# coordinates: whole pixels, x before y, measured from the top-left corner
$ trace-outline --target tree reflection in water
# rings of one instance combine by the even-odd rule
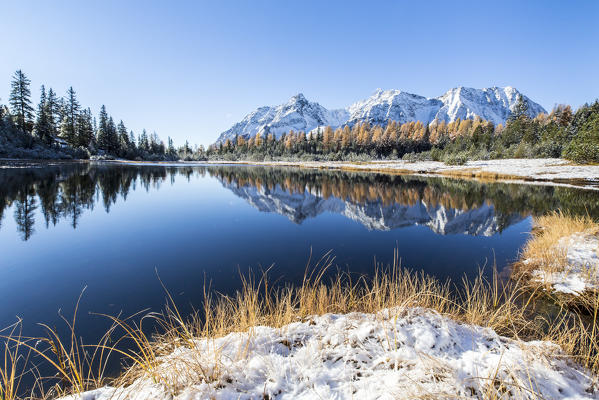
[[[162,184],[174,184],[178,176],[191,182],[194,177],[209,175],[220,180],[223,185],[248,201],[264,211],[282,212],[298,223],[318,212],[317,205],[323,210],[347,214],[349,207],[362,207],[361,212],[368,214],[366,206],[377,207],[383,218],[392,219],[409,207],[420,206],[435,210],[450,210],[455,213],[473,211],[491,205],[496,230],[500,231],[525,216],[542,214],[550,210],[560,209],[575,214],[599,215],[599,196],[595,191],[564,187],[499,183],[484,183],[477,181],[448,178],[404,176],[281,168],[234,166],[185,166],[125,165],[101,163],[50,163],[25,165],[16,164],[14,168],[0,168],[0,229],[6,209],[13,206],[17,230],[23,240],[28,240],[35,232],[36,210],[41,210],[47,229],[65,219],[76,229],[85,210],[92,210],[100,203],[107,213],[119,199],[126,201],[129,194],[136,190],[160,189]],[[371,229],[392,229],[397,225],[371,224]],[[306,211],[306,202],[310,202],[316,211]],[[271,206],[276,202],[283,203],[284,208]],[[334,205],[330,200],[335,200],[339,206]]]

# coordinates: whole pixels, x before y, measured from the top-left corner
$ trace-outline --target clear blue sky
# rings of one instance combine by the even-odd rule
[[[599,1],[503,1],[499,2],[461,1],[254,1],[173,2],[161,1],[46,1],[6,0],[0,8],[0,101],[6,104],[11,74],[22,68],[32,81],[34,100],[38,101],[39,87],[43,82],[62,95],[71,84],[77,92],[81,103],[97,113],[101,104],[106,104],[109,113],[139,134],[144,127],[166,139],[170,134],[178,145],[188,137],[192,143],[210,144],[224,130],[258,106],[279,104],[299,92],[329,108],[343,107],[370,95],[376,88],[399,89],[427,96],[437,96],[457,85],[476,87],[513,85],[549,110],[558,102],[578,106],[599,97]]]

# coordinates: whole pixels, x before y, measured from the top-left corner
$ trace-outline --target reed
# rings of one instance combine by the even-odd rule
[[[22,376],[20,372],[22,363],[18,362],[22,360],[20,354],[20,347],[18,343],[14,344],[7,340],[3,340],[2,344],[4,348],[3,355],[3,362],[0,366],[0,400],[10,400],[17,399],[21,378]],[[14,337],[19,338],[21,335],[21,321],[19,321],[6,329],[9,337]]]

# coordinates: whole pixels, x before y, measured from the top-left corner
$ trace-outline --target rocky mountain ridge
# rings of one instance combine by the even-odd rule
[[[218,137],[217,142],[223,142],[227,139],[233,140],[237,136],[248,138],[253,137],[258,133],[262,135],[272,134],[277,138],[291,130],[309,132],[328,126],[335,128],[340,126],[366,122],[379,125],[384,125],[391,120],[403,123],[411,121],[420,121],[427,124],[437,121],[453,122],[458,119],[472,119],[478,116],[495,124],[504,123],[515,108],[521,94],[528,107],[528,115],[533,117],[542,112],[546,112],[544,108],[520,93],[517,89],[508,86],[479,89],[460,87],[451,89],[439,97],[430,98],[397,90],[378,90],[369,98],[355,103],[344,109],[329,110],[317,103],[307,100],[303,94],[297,94],[284,104],[272,107],[267,106],[256,109]]]

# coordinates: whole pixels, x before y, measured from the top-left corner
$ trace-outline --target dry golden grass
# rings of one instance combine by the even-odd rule
[[[534,222],[533,236],[526,244],[521,257],[527,263],[519,263],[516,270],[519,272],[529,273],[533,270],[541,270],[548,273],[561,272],[567,267],[566,250],[563,246],[559,246],[559,243],[562,239],[578,233],[586,235],[595,235],[599,233],[599,224],[588,216],[570,216],[558,211],[557,211],[544,216],[535,217]]]
[[[21,379],[20,368],[20,347],[18,344],[14,344],[7,340],[3,340],[4,351],[3,352],[3,365],[0,366],[0,400],[12,400],[17,398]],[[18,331],[20,324],[18,323],[8,328],[9,332],[7,333],[9,337],[20,337],[20,331]]]
[[[394,264],[387,267],[377,265],[373,278],[357,277],[339,272],[330,280],[324,279],[334,260],[326,255],[313,266],[307,267],[303,282],[297,286],[272,287],[268,278],[268,271],[258,275],[250,274],[242,278],[242,288],[234,296],[216,295],[206,288],[203,308],[190,318],[183,318],[171,297],[163,314],[147,314],[140,319],[123,319],[119,317],[108,317],[114,324],[98,345],[82,346],[75,338],[75,319],[69,323],[72,334],[63,344],[53,331],[49,332],[47,349],[39,349],[30,341],[9,335],[8,341],[41,354],[55,370],[63,385],[55,385],[48,390],[40,390],[41,396],[49,397],[85,391],[109,383],[118,386],[127,386],[142,377],[161,384],[178,394],[184,382],[213,382],[221,378],[222,372],[218,360],[218,348],[207,353],[198,348],[199,338],[211,340],[233,332],[252,332],[253,327],[260,325],[279,327],[320,314],[357,312],[374,313],[389,308],[424,307],[464,323],[490,327],[500,334],[517,339],[550,340],[560,345],[577,362],[599,374],[598,296],[590,317],[573,314],[565,309],[545,313],[537,292],[520,281],[502,282],[495,273],[489,280],[482,273],[473,280],[465,279],[457,284],[440,281],[424,274],[412,273],[400,267],[396,251]],[[129,366],[117,379],[107,380],[103,372],[110,353],[118,353]],[[14,384],[1,382],[3,393],[10,393],[1,400],[16,399]],[[149,335],[143,324],[148,318],[158,323],[160,328],[157,334]],[[190,349],[194,357],[176,358],[171,353],[178,348]],[[14,367],[0,367],[0,376],[19,376]],[[488,399],[497,398],[497,391],[489,386]],[[165,371],[163,358],[169,354],[169,368]],[[45,382],[41,378],[36,385],[43,387]],[[119,345],[125,342],[129,344],[125,349]],[[494,381],[488,384],[498,386]]]
[[[434,173],[440,175],[452,177],[463,178],[473,178],[477,180],[490,182],[500,180],[534,180],[529,177],[517,175],[499,173],[490,171],[486,171],[470,168],[464,167],[451,170],[447,170],[436,172]]]

